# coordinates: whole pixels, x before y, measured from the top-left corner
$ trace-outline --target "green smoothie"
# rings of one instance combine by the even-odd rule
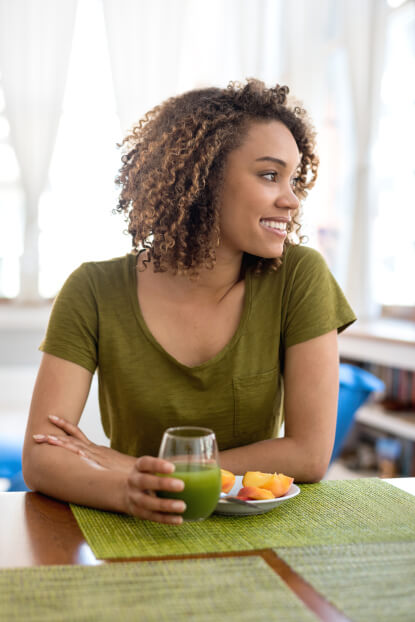
[[[185,483],[185,487],[181,492],[163,491],[158,491],[158,496],[168,498],[182,499],[186,504],[187,508],[182,515],[184,520],[202,520],[208,517],[214,510],[216,506],[220,495],[221,487],[221,477],[220,468],[216,465],[211,465],[196,463],[187,463],[175,462],[175,471],[169,477],[180,479]]]

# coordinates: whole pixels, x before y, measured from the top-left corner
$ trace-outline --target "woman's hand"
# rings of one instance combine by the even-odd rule
[[[125,488],[123,492],[124,504],[124,511],[140,518],[168,524],[181,524],[183,519],[178,515],[186,509],[185,502],[174,499],[164,499],[157,497],[156,492],[160,490],[177,492],[183,490],[184,484],[181,480],[168,477],[161,477],[157,474],[164,474],[168,475],[174,472],[174,465],[166,460],[149,456],[143,456],[137,459],[107,447],[93,444],[79,428],[62,418],[50,415],[49,420],[64,434],[49,435],[37,434],[32,437],[39,444],[44,443],[60,447],[79,455],[81,459],[85,460],[99,468],[120,471],[125,473]]]
[[[155,491],[165,491],[178,492],[184,489],[184,484],[182,480],[169,477],[160,477],[159,474],[171,475],[174,471],[174,465],[166,460],[149,456],[142,456],[136,460],[134,466],[127,479],[125,491],[125,508],[126,513],[145,519],[168,524],[181,524],[183,520],[178,514],[186,510],[186,504],[182,500],[158,498]]]
[[[113,449],[93,443],[87,437],[78,427],[72,424],[65,419],[50,415],[48,420],[65,433],[53,435],[35,434],[33,437],[38,444],[46,443],[64,448],[95,464],[100,467],[129,473],[134,465],[136,458],[123,454]]]

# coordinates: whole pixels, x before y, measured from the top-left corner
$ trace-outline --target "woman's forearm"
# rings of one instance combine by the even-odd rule
[[[81,457],[63,448],[43,444],[33,446],[23,454],[23,475],[26,483],[30,489],[64,501],[71,502],[106,510],[121,512],[126,511],[125,502],[125,488],[128,475],[124,471],[102,467],[90,460]]]
[[[302,444],[288,437],[261,441],[256,443],[220,452],[220,467],[242,476],[246,471],[279,472],[294,478],[298,482],[317,482],[324,476],[328,465],[325,458],[319,456],[318,452],[309,450]]]

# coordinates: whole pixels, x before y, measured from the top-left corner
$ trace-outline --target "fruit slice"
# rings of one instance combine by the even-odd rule
[[[273,499],[274,497],[273,493],[269,490],[257,487],[249,486],[251,487],[245,487],[241,488],[237,494],[237,497],[244,500],[266,500]]]
[[[266,482],[272,477],[272,473],[265,473],[257,471],[250,472],[249,471],[245,473],[243,478],[242,483],[244,487],[263,487]]]
[[[269,480],[266,481],[261,487],[265,489],[271,491],[276,498],[283,496],[287,493],[290,487],[294,480],[294,478],[287,476],[283,474],[278,474],[274,473]]]
[[[235,482],[235,476],[232,472],[222,469],[221,470],[221,491],[225,493],[228,493],[232,488]]]

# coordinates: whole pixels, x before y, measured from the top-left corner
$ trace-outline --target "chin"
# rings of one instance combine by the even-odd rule
[[[255,255],[264,259],[274,259],[281,258],[284,252],[284,246],[282,243],[279,248],[276,248],[267,250],[263,248],[262,247],[261,252],[257,253]]]

